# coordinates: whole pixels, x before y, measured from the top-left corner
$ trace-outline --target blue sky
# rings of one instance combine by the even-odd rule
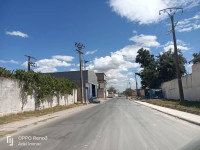
[[[170,7],[184,7],[184,13],[177,12],[175,16],[175,21],[179,21],[176,27],[176,34],[178,46],[181,50],[188,61],[192,59],[192,53],[200,51],[199,34],[200,36],[200,0],[151,0],[153,1],[143,0],[138,1],[136,0],[82,0],[29,0],[0,0],[0,48],[1,52],[0,59],[0,66],[4,67],[10,70],[22,69],[26,69],[27,58],[23,55],[30,55],[38,59],[36,61],[37,66],[32,70],[43,72],[49,72],[79,70],[79,65],[78,55],[75,49],[74,42],[82,42],[85,46],[83,59],[92,61],[87,64],[87,69],[92,69],[98,72],[105,72],[108,79],[108,86],[113,85],[120,91],[124,90],[131,83],[132,88],[136,87],[133,72],[139,70],[139,65],[135,63],[135,57],[139,48],[143,47],[150,50],[152,54],[156,55],[170,48],[173,48],[172,38],[172,34],[167,34],[171,27],[169,17],[165,14],[158,15],[159,10]],[[191,66],[187,64],[186,67],[188,73],[191,73]]]

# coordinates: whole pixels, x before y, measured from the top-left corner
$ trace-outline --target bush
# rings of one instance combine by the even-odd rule
[[[70,81],[66,78],[59,78],[51,77],[50,75],[46,75],[36,72],[33,71],[27,72],[23,70],[16,70],[15,73],[12,73],[4,68],[0,67],[0,75],[1,77],[14,78],[18,79],[23,82],[24,82],[24,90],[28,95],[32,95],[34,92],[36,95],[37,99],[39,102],[41,101],[48,96],[55,96],[68,94],[72,94],[73,89],[77,88],[77,85],[73,82]]]

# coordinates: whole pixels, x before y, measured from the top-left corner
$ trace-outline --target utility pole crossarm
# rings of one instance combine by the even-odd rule
[[[169,8],[163,9],[159,11],[159,15],[161,15],[161,12],[167,13],[169,16],[175,15],[175,13],[179,10],[181,10],[183,14],[183,8],[173,7],[171,8]],[[173,12],[173,13],[172,14],[172,12]]]

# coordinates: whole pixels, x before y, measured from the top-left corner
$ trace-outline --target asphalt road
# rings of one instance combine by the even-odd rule
[[[26,132],[22,134],[12,137],[14,142],[13,147],[8,145],[13,141],[2,141],[0,144],[0,150],[14,149],[19,150],[31,149],[52,150],[175,150],[182,147],[193,139],[200,137],[200,127],[166,115],[144,106],[129,101],[124,98],[120,98],[116,99],[112,99],[76,114],[69,117],[54,121]],[[21,139],[28,135],[28,139]]]

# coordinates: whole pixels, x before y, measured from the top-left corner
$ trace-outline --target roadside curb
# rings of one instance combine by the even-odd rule
[[[134,100],[132,101],[134,102],[150,108],[158,111],[171,116],[175,117],[180,119],[194,124],[200,126],[200,116],[192,114],[189,113],[176,110],[165,107],[163,107],[156,105],[150,104],[145,102],[141,102]],[[190,119],[185,117],[184,118],[182,114],[187,114],[194,117],[195,118],[197,119]],[[172,112],[168,112],[165,110],[174,111]],[[179,115],[173,112],[181,113],[179,114],[181,115]]]
[[[0,125],[0,132],[6,132],[5,135],[4,135],[0,137],[0,141],[4,140],[7,134],[8,135],[13,135],[18,134],[31,129],[36,128],[39,126],[43,126],[45,123],[49,123],[66,117],[70,117],[71,115],[75,114],[90,108],[96,106],[96,104],[88,104],[86,105],[80,106],[68,109],[67,109],[60,111],[52,113],[51,113],[37,117],[31,117],[27,119],[16,121],[5,124]],[[104,103],[103,101],[102,103]],[[9,133],[10,132],[12,133]]]

